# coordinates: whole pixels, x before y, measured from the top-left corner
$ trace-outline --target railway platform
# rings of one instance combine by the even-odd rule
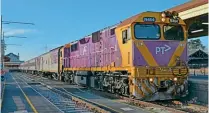
[[[1,112],[4,113],[48,113],[61,113],[61,111],[54,106],[40,95],[32,89],[26,85],[17,81],[12,75],[8,73],[8,74],[5,75],[5,84],[3,89],[2,100]]]

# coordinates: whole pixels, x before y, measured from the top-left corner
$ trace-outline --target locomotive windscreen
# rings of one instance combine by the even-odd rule
[[[184,40],[184,32],[182,26],[178,25],[177,26],[175,25],[170,26],[172,25],[165,25],[164,28],[164,36],[166,40],[180,40],[180,41]]]
[[[136,24],[134,28],[134,33],[136,38],[139,39],[159,39],[160,37],[160,29],[159,25],[153,24]]]

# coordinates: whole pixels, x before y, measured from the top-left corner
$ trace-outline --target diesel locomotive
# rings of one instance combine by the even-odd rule
[[[183,20],[179,17],[177,11],[170,12],[144,12],[127,19],[115,25],[104,28],[73,42],[68,43],[60,47],[54,49],[29,61],[22,63],[20,67],[21,70],[44,76],[48,76],[52,78],[73,84],[77,84],[91,88],[104,91],[111,93],[115,93],[137,99],[148,101],[175,99],[181,97],[186,96],[188,92],[187,80],[188,76],[187,55],[187,32],[186,25]],[[33,65],[33,68],[29,67]]]

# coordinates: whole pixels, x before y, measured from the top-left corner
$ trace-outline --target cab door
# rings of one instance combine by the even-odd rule
[[[129,67],[133,65],[133,61],[132,57],[133,53],[133,46],[132,48],[133,43],[131,37],[131,27],[129,26],[125,26],[123,27],[119,27],[115,29],[117,41],[118,41],[119,47],[121,53],[120,53],[122,56],[122,67]]]

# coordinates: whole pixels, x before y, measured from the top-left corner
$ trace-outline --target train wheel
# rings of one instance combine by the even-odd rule
[[[73,82],[71,81],[71,77],[68,73],[64,73],[63,78],[64,76],[64,82],[69,83]]]
[[[53,78],[51,73],[49,74],[50,73],[46,73],[46,77],[50,79],[52,79]]]
[[[43,77],[45,77],[45,73],[43,73],[39,74]]]
[[[64,79],[64,74],[62,72],[61,77],[61,81],[64,82],[65,82]]]
[[[64,80],[63,78],[64,82],[68,83],[66,82],[68,82],[68,78],[66,73],[63,73],[63,76]]]
[[[111,87],[111,93],[113,93],[114,95],[115,91],[114,86],[112,84]]]
[[[58,80],[58,75],[55,73],[52,74],[53,79]]]

